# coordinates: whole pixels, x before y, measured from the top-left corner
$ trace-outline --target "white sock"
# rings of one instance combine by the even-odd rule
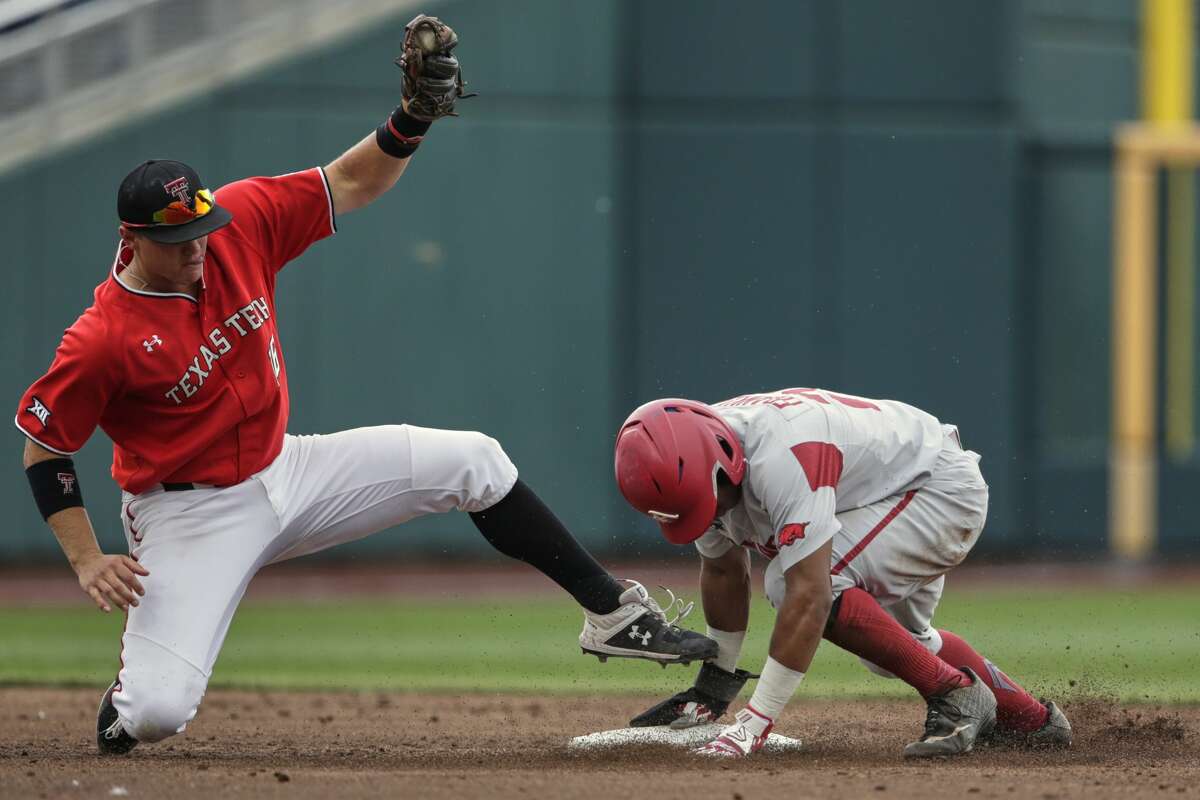
[[[743,644],[746,631],[734,632],[729,632],[716,629],[709,626],[706,631],[707,636],[719,644],[718,656],[712,663],[719,668],[730,673],[735,671]]]
[[[768,657],[749,703],[755,710],[773,720],[777,719],[805,676],[805,673],[793,670]]]

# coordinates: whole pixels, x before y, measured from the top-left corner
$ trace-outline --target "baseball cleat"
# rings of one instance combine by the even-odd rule
[[[100,753],[110,755],[122,755],[128,753],[137,745],[138,741],[124,731],[117,712],[112,702],[112,695],[118,684],[114,681],[103,695],[98,711],[97,726],[97,741]]]
[[[675,623],[690,613],[695,603],[685,604],[667,589],[670,600],[665,610],[652,598],[641,584],[635,581],[625,581],[632,585],[619,596],[620,606],[609,614],[596,614],[585,610],[585,621],[579,640],[583,653],[597,656],[602,662],[611,657],[648,659],[662,664],[675,663],[688,664],[695,660],[703,661],[717,657],[718,644],[702,634],[678,627]],[[666,619],[669,612],[674,612],[676,616]]]
[[[1070,747],[1072,740],[1072,729],[1069,721],[1064,714],[1052,700],[1045,703],[1049,712],[1049,716],[1046,723],[1038,730],[1024,736],[1024,743],[1029,746],[1037,748]]]
[[[969,752],[973,747],[977,738],[990,732],[995,726],[997,702],[992,692],[971,669],[963,667],[963,671],[969,675],[973,681],[971,685],[952,690],[942,695],[927,698],[928,711],[922,738],[905,746],[903,753],[905,758],[918,758],[957,755]]]
[[[997,729],[987,738],[989,742],[997,745],[1036,748],[1061,748],[1070,747],[1072,743],[1072,729],[1069,721],[1059,707],[1051,700],[1044,704],[1049,714],[1045,724],[1036,731],[1024,732]]]

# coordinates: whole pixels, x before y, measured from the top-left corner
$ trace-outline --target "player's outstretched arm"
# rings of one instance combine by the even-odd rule
[[[392,188],[406,169],[410,157],[420,144],[432,123],[441,117],[455,115],[455,104],[460,97],[467,97],[458,60],[452,53],[458,42],[456,32],[437,18],[420,14],[406,25],[401,55],[394,62],[403,70],[402,102],[374,134],[369,135],[325,168],[336,213],[340,215],[368,205]]]
[[[712,741],[696,750],[699,754],[723,757],[740,757],[750,755],[762,748],[779,715],[804,677],[819,644],[832,604],[829,570],[832,539],[784,571],[785,597],[778,611],[770,645],[770,656],[764,666],[754,693],[747,705],[736,714],[734,722],[728,726]]]
[[[113,604],[125,611],[129,605],[138,606],[138,596],[144,595],[144,589],[138,577],[150,574],[137,561],[126,555],[106,555],[100,549],[92,526],[84,506],[78,505],[56,511],[46,519],[78,577],[81,588],[102,611],[110,612]],[[40,446],[30,440],[26,440],[23,461],[26,471],[40,463],[61,459],[61,455]]]
[[[770,658],[794,671],[806,672],[821,640],[833,601],[829,572],[830,555],[832,548],[832,539],[785,571],[785,598],[778,611],[770,644]]]

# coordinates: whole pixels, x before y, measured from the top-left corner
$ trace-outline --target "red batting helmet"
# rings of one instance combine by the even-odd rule
[[[621,493],[632,506],[658,522],[665,537],[674,544],[686,544],[699,538],[712,524],[717,510],[717,469],[722,470],[734,486],[740,485],[746,470],[743,448],[730,426],[710,407],[702,403],[681,399],[661,399],[642,405],[629,416],[618,432],[615,456],[616,477]]]

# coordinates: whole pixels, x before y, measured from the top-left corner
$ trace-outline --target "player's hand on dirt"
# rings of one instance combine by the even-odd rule
[[[125,610],[130,606],[139,606],[138,597],[144,595],[145,590],[137,576],[148,576],[150,572],[128,555],[107,555],[100,553],[78,565],[77,572],[80,586],[92,599],[100,610],[110,613],[113,605]]]
[[[454,30],[437,18],[420,14],[406,25],[401,55],[394,60],[404,73],[402,84],[403,106],[409,115],[419,120],[430,122],[445,116],[456,116],[455,105],[459,98],[472,97],[475,93],[465,93],[460,64],[451,51],[459,44]]]
[[[751,755],[762,748],[773,727],[773,720],[759,713],[748,705],[735,715],[734,722],[724,728],[715,739],[693,750],[694,754],[713,757],[738,758]]]
[[[705,662],[702,666],[692,687],[657,704],[631,720],[631,727],[644,727],[668,725],[677,730],[713,722],[723,715],[748,679],[755,676],[745,670],[739,669],[732,673],[721,669],[710,662]]]

